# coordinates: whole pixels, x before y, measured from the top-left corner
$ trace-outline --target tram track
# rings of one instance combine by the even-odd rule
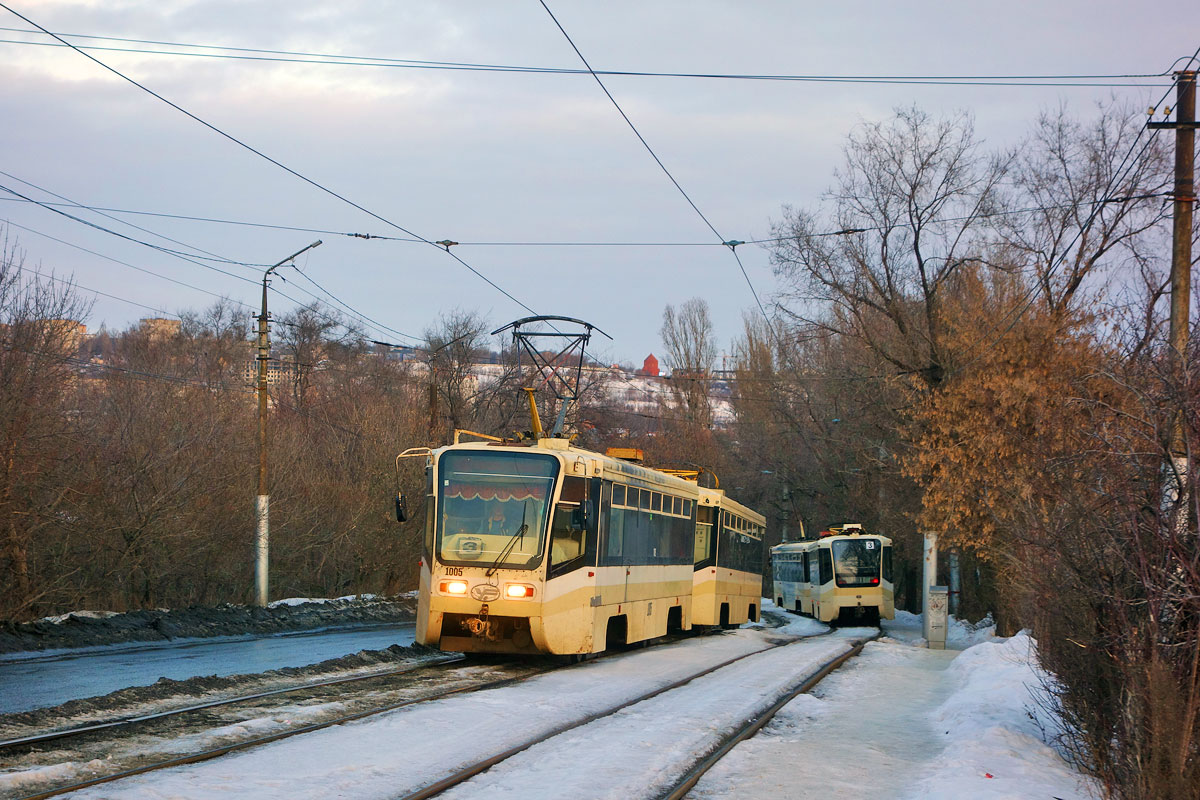
[[[431,663],[424,663],[386,672],[321,681],[209,702],[163,712],[115,720],[99,724],[43,733],[0,742],[0,757],[34,753],[41,745],[54,745],[74,739],[88,739],[93,746],[111,748],[113,734],[130,738],[134,731],[151,737],[157,734],[143,730],[149,725],[171,725],[192,715],[229,709],[262,701],[274,702],[287,696],[300,696],[309,701],[338,699],[334,697],[322,698],[319,693],[327,689],[341,690],[353,685],[402,678],[411,679],[406,686],[388,687],[377,694],[402,694],[411,687],[426,683],[446,683],[448,676],[435,674],[446,670],[481,667],[472,658],[459,655]],[[476,691],[503,687],[558,668],[554,665],[529,668],[511,664],[498,667],[518,673],[494,680],[481,681],[464,678],[454,686],[371,706],[348,714],[341,714],[313,723],[296,726],[267,735],[252,737],[168,759],[139,764],[100,776],[14,797],[14,800],[39,800],[159,770],[210,760],[227,754],[418,704]],[[182,726],[185,733],[190,726],[202,732],[215,726],[210,717]],[[124,760],[98,754],[106,763]],[[261,706],[250,706],[255,715],[264,712]],[[179,726],[165,735],[180,736]],[[230,720],[219,720],[220,727],[230,727]]]
[[[175,757],[130,765],[127,761],[113,757],[117,770],[102,775],[24,795],[8,795],[9,800],[32,800],[51,797],[164,769],[207,761],[224,755],[419,704],[450,697],[513,684],[556,670],[575,668],[559,665],[541,666],[496,680],[480,681],[378,704],[357,711],[271,733],[222,744]],[[383,679],[396,679],[416,672],[441,673],[457,667],[474,666],[469,658],[459,657],[432,665],[428,664],[348,679],[339,679],[249,695],[106,724],[53,732],[0,743],[0,755],[23,748],[28,752],[42,746],[91,736],[101,747],[111,748],[111,734],[118,732],[124,737],[143,726],[226,709],[237,705],[309,694],[307,700],[320,699],[318,692]],[[827,633],[774,640],[770,645],[723,661],[622,703],[560,726],[535,738],[459,770],[404,797],[409,798],[432,797],[545,740],[615,714],[624,709],[671,691],[751,656],[801,641],[827,637]],[[229,724],[225,721],[198,723],[200,733]],[[627,654],[627,652],[603,655],[580,666]],[[97,757],[108,762],[102,751]],[[89,757],[84,756],[77,760],[87,762]]]
[[[829,635],[831,631],[794,640],[774,643],[767,647],[734,657],[611,707],[559,726],[496,754],[467,765],[420,789],[399,796],[397,800],[427,800],[438,796],[516,755],[571,731],[613,716],[745,660],[774,649]],[[812,676],[721,741],[715,749],[691,767],[675,787],[662,798],[682,798],[707,770],[741,741],[757,732],[784,706],[800,694],[809,691],[830,673],[860,652],[867,642],[879,638],[880,633],[852,646],[849,650],[822,665]]]
[[[855,645],[848,651],[828,661],[810,677],[780,698],[765,710],[725,736],[713,750],[698,761],[682,776],[671,789],[657,796],[656,800],[683,800],[704,775],[739,744],[755,735],[773,719],[777,713],[799,696],[812,690],[826,677],[851,659],[859,655],[868,642],[878,640],[882,632]]]

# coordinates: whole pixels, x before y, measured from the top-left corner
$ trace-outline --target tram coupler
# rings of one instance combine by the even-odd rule
[[[473,636],[486,639],[493,642],[499,641],[501,637],[501,626],[489,619],[489,608],[488,604],[483,604],[477,617],[468,618],[462,623]]]

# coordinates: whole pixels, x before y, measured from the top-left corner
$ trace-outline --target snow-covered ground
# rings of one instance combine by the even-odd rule
[[[861,655],[823,681],[815,691],[790,702],[758,736],[742,744],[708,773],[689,796],[695,798],[812,798],[889,797],[913,799],[1058,798],[1065,800],[1098,796],[1093,787],[1042,740],[1042,727],[1053,731],[1055,722],[1042,716],[1033,698],[1041,684],[1035,661],[1035,643],[1025,632],[1010,639],[997,639],[990,624],[974,626],[951,619],[947,637],[950,650],[925,649],[920,616],[898,611],[896,621],[884,621],[885,638],[867,645]]]
[[[937,798],[1087,798],[1089,785],[1041,740],[1030,711],[1039,681],[1034,664],[1035,644],[1026,634],[999,640],[989,626],[950,625],[948,650],[925,650],[918,616],[901,614],[883,625],[885,636],[828,678],[813,693],[793,700],[758,736],[742,744],[702,780],[691,795],[698,798],[874,797]],[[827,630],[822,624],[779,611],[764,599],[764,610],[787,619],[784,627],[745,626],[739,631],[661,646],[556,671],[514,685],[415,706],[191,766],[156,773],[76,793],[81,798],[254,798],[396,797],[457,768],[697,671],[701,667],[758,650],[786,635],[807,635]],[[760,653],[624,711],[570,731],[522,753],[451,791],[449,798],[628,798],[653,796],[724,732],[768,704],[868,631],[845,629]],[[0,788],[37,787],[28,773],[0,775]],[[67,773],[87,766],[46,763],[43,768]]]
[[[410,624],[297,632],[267,636],[223,637],[91,647],[84,650],[23,653],[0,656],[0,713],[11,713],[58,705],[69,700],[103,695],[122,688],[152,684],[161,677],[179,680],[200,676],[223,676],[254,673],[283,668],[305,666],[363,650],[380,650],[395,644],[406,645],[414,642],[414,626]]]

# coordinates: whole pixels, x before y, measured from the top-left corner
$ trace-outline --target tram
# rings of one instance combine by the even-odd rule
[[[452,651],[583,655],[692,627],[696,507],[700,491],[696,483],[614,457],[576,448],[565,439],[548,437],[524,442],[463,443],[426,451],[427,511],[420,579],[416,642]]]
[[[860,524],[848,523],[822,532],[817,540],[784,543],[771,548],[774,595],[777,606],[826,622],[877,624],[881,618],[894,619],[894,593],[891,540],[883,536],[866,533]]]
[[[762,593],[763,545],[765,517],[730,498],[720,489],[700,488],[696,520],[694,579],[692,591],[692,622],[697,625],[731,627],[745,622],[758,620]]]

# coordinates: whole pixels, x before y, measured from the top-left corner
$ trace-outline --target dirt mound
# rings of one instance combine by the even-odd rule
[[[344,599],[283,604],[267,608],[225,604],[214,607],[195,607],[184,609],[138,611],[109,615],[80,612],[28,623],[0,623],[0,654],[17,652],[141,642],[167,641],[180,638],[201,638],[219,636],[258,635],[332,627],[342,627],[367,624],[409,622],[415,618],[415,597],[405,596],[398,598],[360,600]]]

